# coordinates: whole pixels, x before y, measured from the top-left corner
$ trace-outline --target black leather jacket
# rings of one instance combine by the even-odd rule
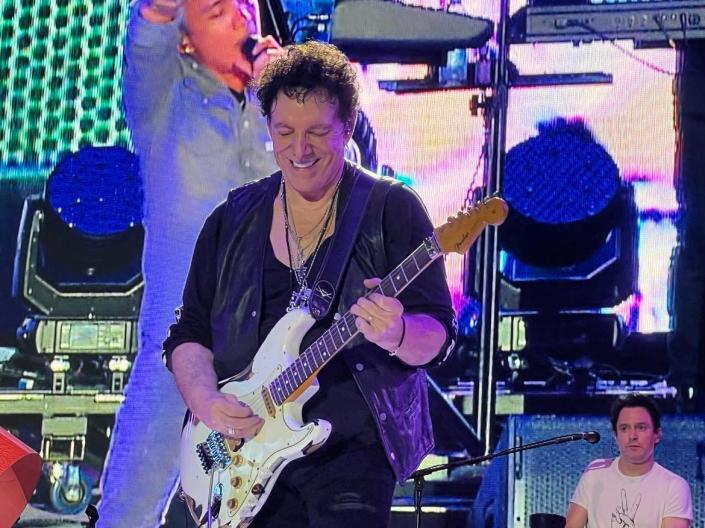
[[[272,220],[272,204],[280,187],[281,173],[276,174],[232,191],[225,202],[209,217],[196,247],[196,254],[205,251],[213,254],[212,269],[191,268],[184,295],[184,305],[178,322],[172,326],[163,347],[167,358],[176,346],[185,342],[198,342],[213,351],[216,372],[221,380],[243,371],[250,363],[260,344],[258,334],[262,302],[262,264]],[[374,417],[381,440],[398,481],[403,482],[433,448],[433,437],[429,412],[426,374],[423,369],[410,367],[360,336],[347,345],[342,354]],[[431,224],[415,193],[399,183],[386,178],[376,186],[370,198],[344,279],[335,309],[342,315],[364,292],[363,279],[388,274],[399,262],[387,262],[383,229],[383,212],[391,191],[409,202],[408,214],[426,215],[420,221],[427,225],[430,234]],[[422,296],[427,302],[421,306],[404,306],[408,312],[421,312],[434,316],[447,328],[448,339],[436,363],[444,360],[455,339],[455,322],[442,262],[437,261],[416,280],[424,282]],[[351,191],[353,165],[347,164],[341,188],[341,199]],[[360,177],[377,178],[368,173]],[[412,220],[399,217],[400,223]],[[419,240],[409,251],[415,250]]]

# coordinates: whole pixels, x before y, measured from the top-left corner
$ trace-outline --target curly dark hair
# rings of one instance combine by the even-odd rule
[[[632,393],[618,397],[613,403],[610,410],[610,418],[613,431],[616,432],[617,423],[620,412],[625,408],[640,407],[645,408],[651,416],[653,428],[654,431],[658,431],[661,427],[661,413],[654,399],[644,394],[636,393]]]
[[[281,90],[287,97],[294,98],[301,102],[311,93],[320,90],[338,102],[338,116],[343,123],[352,125],[351,121],[359,105],[359,92],[356,74],[348,59],[338,48],[333,45],[315,41],[308,41],[304,43],[287,46],[283,55],[267,65],[253,85],[263,114],[269,120],[277,95]]]

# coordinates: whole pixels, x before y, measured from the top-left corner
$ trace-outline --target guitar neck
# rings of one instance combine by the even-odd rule
[[[296,360],[279,374],[268,386],[270,393],[277,404],[281,405],[302,387],[308,383],[319,370],[339,352],[359,333],[355,324],[355,316],[349,310],[341,317],[311,345],[302,352]],[[379,285],[367,294],[378,293],[390,297],[396,297],[435,260],[443,254],[439,247],[434,235],[431,235],[388,275],[383,279]]]

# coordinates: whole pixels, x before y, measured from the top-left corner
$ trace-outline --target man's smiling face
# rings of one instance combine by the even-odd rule
[[[274,147],[274,153],[277,163],[282,170],[286,183],[304,196],[314,197],[319,195],[321,189],[326,189],[341,176],[343,167],[345,147],[352,133],[351,122],[344,122],[338,114],[338,101],[323,89],[318,89],[301,96],[290,97],[280,91],[273,104],[268,126]]]

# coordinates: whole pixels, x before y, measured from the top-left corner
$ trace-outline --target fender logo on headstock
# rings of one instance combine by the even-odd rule
[[[436,239],[441,250],[445,253],[453,252],[464,254],[474,242],[487,225],[501,225],[508,215],[508,207],[505,201],[497,195],[484,200],[468,210],[461,211],[454,217],[449,217],[448,222],[435,229]]]

